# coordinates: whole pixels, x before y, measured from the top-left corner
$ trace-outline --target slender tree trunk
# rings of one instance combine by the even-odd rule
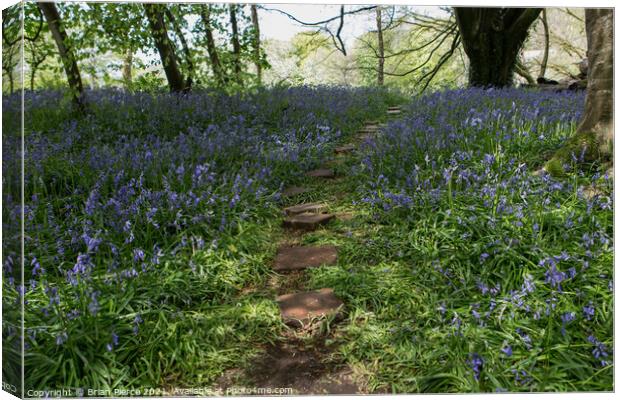
[[[34,91],[34,84],[37,67],[33,65],[31,65],[30,68],[30,90],[33,91]]]
[[[67,43],[67,35],[62,23],[59,13],[56,7],[55,3],[45,2],[37,3],[45,18],[48,24],[49,29],[57,46],[62,63],[63,64],[74,103],[80,111],[84,111],[85,107],[83,100],[83,87],[79,69],[77,63],[74,53]]]
[[[514,72],[518,54],[527,36],[529,28],[541,12],[540,8],[521,9],[517,8],[504,9],[500,8],[479,8],[457,7],[455,11],[456,18],[465,51],[469,59],[469,85],[474,86],[489,86],[502,87],[512,85]]]
[[[167,7],[166,14],[171,23],[174,30],[181,43],[185,58],[185,62],[187,66],[188,74],[186,85],[186,89],[190,88],[193,82],[194,74],[194,66],[190,49],[183,33],[180,25],[172,12]]]
[[[180,92],[189,89],[186,85],[182,74],[178,66],[175,50],[169,38],[163,17],[163,12],[165,5],[146,3],[143,4],[150,27],[152,35],[159,53],[171,92]]]
[[[543,24],[544,32],[545,46],[543,56],[540,67],[540,71],[538,77],[543,79],[545,76],[548,60],[550,41],[550,36],[549,27],[547,19],[546,9],[543,9],[541,16],[541,19]]]
[[[2,64],[3,69],[8,77],[9,83],[9,89],[11,95],[14,91],[14,77],[13,72],[15,65],[13,64],[14,50],[14,46],[9,46],[7,57],[3,57]],[[3,10],[3,15],[4,13],[5,10]],[[3,16],[4,19],[4,14]]]
[[[205,29],[207,50],[216,82],[220,85],[225,84],[226,80],[224,72],[219,58],[212,31],[210,18],[211,12],[211,5],[201,5],[201,16]]]
[[[378,47],[378,51],[379,59],[378,57],[377,80],[377,84],[381,87],[384,83],[384,64],[385,60],[384,51],[384,44],[382,22],[382,11],[380,6],[376,6],[376,19],[377,31]]]
[[[4,70],[8,73],[7,74],[9,81],[9,93],[12,94],[13,94],[14,90],[14,81],[13,72],[9,70]]]
[[[260,38],[260,30],[257,9],[256,5],[252,3],[251,8],[251,16],[254,32],[254,58],[256,69],[258,86],[262,84],[262,70],[261,61]]]
[[[126,52],[123,62],[122,76],[126,89],[131,89],[132,85],[132,74],[133,54],[133,50],[129,48]]]
[[[232,30],[232,38],[231,38],[233,49],[233,63],[235,78],[238,83],[241,83],[241,64],[240,55],[241,51],[240,48],[238,26],[236,12],[237,14],[236,4],[231,3],[229,6],[230,21]]]

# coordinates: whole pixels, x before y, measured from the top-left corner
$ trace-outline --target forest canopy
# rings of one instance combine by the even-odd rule
[[[268,85],[329,84],[359,86],[381,84],[417,93],[430,88],[465,86],[468,76],[463,73],[470,64],[457,28],[454,9],[446,7],[423,8],[412,6],[343,6],[341,20],[337,8],[332,7],[333,18],[322,21],[303,21],[273,6],[238,4],[161,4],[153,9],[137,3],[86,3],[56,2],[57,13],[66,37],[67,48],[72,50],[84,87],[118,86],[134,90],[158,90],[168,88],[171,70],[176,70],[171,78],[182,81],[175,88],[224,86],[228,88]],[[586,47],[583,9],[559,8],[548,8],[533,20],[523,45],[518,52],[515,83],[532,83],[539,75],[552,80],[573,79],[579,75],[578,63],[585,58]],[[25,3],[24,44],[24,85],[27,90],[66,87],[63,61],[41,7],[34,3]],[[19,67],[19,7],[3,10],[3,92],[13,92]],[[287,39],[261,34],[260,25],[274,15],[286,17],[298,33]],[[340,45],[338,33],[341,21],[344,28],[355,27]],[[159,42],[168,46],[158,46],[158,30],[165,29],[165,35]],[[162,64],[161,49],[169,55]]]

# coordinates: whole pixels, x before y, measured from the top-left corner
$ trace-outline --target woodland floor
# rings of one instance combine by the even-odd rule
[[[380,134],[381,125],[374,121],[367,121],[362,129],[346,143],[336,148],[336,158],[322,168],[306,173],[311,180],[307,186],[287,188],[292,195],[283,197],[283,228],[274,232],[273,242],[278,244],[278,254],[290,248],[306,248],[306,252],[300,258],[288,260],[296,265],[294,270],[274,272],[266,285],[246,288],[242,295],[278,296],[310,293],[320,288],[310,287],[305,269],[336,264],[345,269],[352,267],[340,258],[330,263],[316,265],[316,257],[321,258],[321,248],[347,239],[345,232],[359,224],[359,215],[351,197],[352,182],[348,181],[350,165],[355,161],[357,148],[366,140]],[[267,346],[244,368],[229,369],[219,378],[216,385],[224,392],[232,388],[283,389],[292,390],[292,394],[358,394],[379,393],[369,389],[363,379],[340,359],[338,349],[344,339],[338,326],[347,312],[347,305],[343,302],[340,307],[328,306],[315,310],[312,306],[299,301],[293,305],[301,314],[309,317],[288,321],[285,315],[281,315],[289,327],[275,343]],[[309,222],[291,227],[286,223],[297,216],[314,218],[318,215],[333,217],[323,223]],[[287,209],[296,206],[310,206],[311,211],[287,216]],[[399,107],[389,107],[388,116],[398,116],[401,111]],[[287,259],[281,266],[285,270]],[[318,301],[324,300],[319,294]]]

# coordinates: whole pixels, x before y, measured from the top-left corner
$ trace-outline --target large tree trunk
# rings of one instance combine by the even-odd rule
[[[175,50],[169,38],[163,17],[163,10],[165,5],[144,3],[143,5],[150,27],[152,35],[159,53],[171,92],[180,92],[189,89],[178,66]]]
[[[229,4],[230,24],[231,22],[232,35],[231,39],[233,48],[233,66],[234,70],[235,78],[238,83],[241,83],[241,54],[239,38],[238,26],[236,12],[236,4]]]
[[[219,58],[211,26],[210,13],[211,15],[211,4],[201,6],[201,16],[205,29],[207,50],[215,79],[218,85],[222,85],[226,82],[226,78]]]
[[[543,10],[539,8],[509,8],[478,8],[456,7],[455,12],[456,18],[465,51],[469,60],[469,85],[474,86],[489,86],[502,87],[512,85],[514,72],[518,54],[527,36],[529,28]]]
[[[49,29],[57,46],[59,53],[67,78],[69,86],[71,91],[74,104],[80,111],[84,111],[85,107],[83,99],[83,87],[81,78],[75,55],[73,51],[69,46],[67,42],[67,35],[62,23],[59,13],[56,7],[55,3],[45,2],[37,3],[45,18],[48,24]]]
[[[384,45],[382,23],[382,14],[381,7],[377,5],[376,10],[376,23],[377,29],[378,51],[378,57],[377,80],[377,84],[381,87],[384,83],[384,64],[385,60],[384,51]]]
[[[578,128],[578,132],[595,132],[602,140],[613,140],[613,132],[612,128],[613,114],[613,9],[585,9],[588,50],[588,83],[584,117]]]
[[[132,73],[133,53],[132,49],[127,49],[123,62],[122,74],[122,78],[126,89],[131,89],[132,85]]]
[[[261,62],[260,39],[260,30],[257,9],[256,5],[252,3],[251,8],[251,18],[253,26],[254,34],[254,60],[256,68],[258,86],[262,84],[262,66]]]
[[[588,70],[587,75],[587,90],[584,115],[574,136],[570,138],[565,146],[556,152],[553,158],[545,165],[545,169],[552,174],[559,175],[563,173],[562,164],[570,162],[573,156],[579,157],[583,153],[585,158],[581,161],[607,160],[611,158],[613,150],[613,9],[585,9],[586,22]]]

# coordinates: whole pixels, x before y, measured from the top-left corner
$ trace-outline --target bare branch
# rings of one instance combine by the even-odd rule
[[[428,79],[425,84],[421,90],[423,93],[427,88],[436,75],[443,66],[450,58],[454,53],[455,49],[459,46],[460,42],[460,36],[457,31],[454,37],[453,41],[450,48],[447,52],[443,54],[438,62],[432,70],[421,77],[417,82],[418,84],[428,77]]]
[[[457,31],[456,23],[451,30],[445,33],[439,42],[430,52],[428,56],[425,61],[421,64],[406,72],[398,74],[395,73],[385,72],[386,75],[395,76],[405,76],[410,74],[419,70],[428,64],[432,58],[435,52],[441,47],[448,37],[449,37]],[[456,32],[456,37],[459,37],[458,32]]]
[[[366,11],[374,10],[377,6],[362,7],[358,9],[345,12],[343,11],[344,5],[341,9],[341,13],[337,16],[329,18],[325,20],[314,22],[305,22],[298,19],[292,15],[284,11],[277,9],[269,8],[262,6],[258,6],[262,9],[266,11],[274,11],[282,14],[286,16],[296,22],[302,25],[307,26],[321,26],[342,18],[343,16],[355,14]]]

